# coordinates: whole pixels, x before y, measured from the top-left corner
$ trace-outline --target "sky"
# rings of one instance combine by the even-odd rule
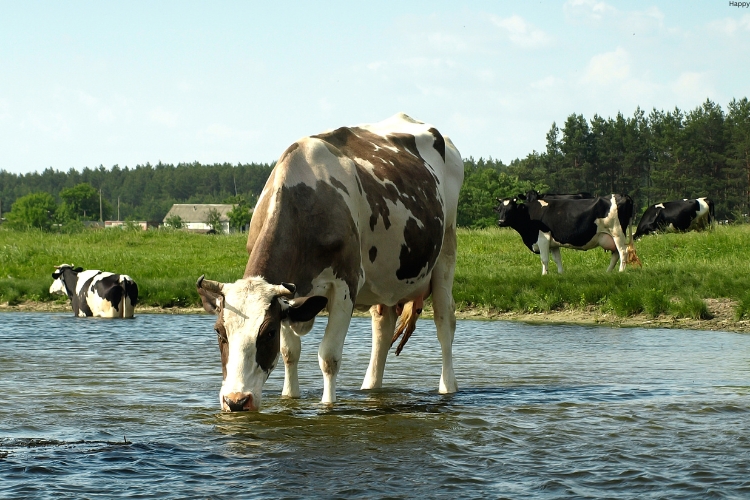
[[[451,138],[464,157],[501,159],[505,163],[545,149],[545,136],[554,121],[560,126],[569,115],[632,116],[636,109],[692,110],[709,98],[724,108],[734,98],[750,97],[750,5],[724,0],[658,2],[577,0],[559,1],[425,1],[211,2],[23,1],[0,0],[0,170],[19,173],[104,167],[183,162],[220,163],[273,162],[298,138],[342,126],[380,121],[400,111],[432,125]]]

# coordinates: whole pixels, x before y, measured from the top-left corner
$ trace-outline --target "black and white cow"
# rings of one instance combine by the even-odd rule
[[[463,162],[452,142],[433,127],[400,113],[382,122],[341,128],[298,140],[281,155],[257,202],[247,241],[249,258],[243,278],[231,284],[199,279],[197,286],[205,309],[218,315],[216,324],[223,369],[220,403],[224,410],[257,410],[261,407],[262,387],[282,353],[286,371],[282,396],[300,397],[297,369],[301,347],[300,336],[310,331],[315,315],[327,306],[328,322],[317,354],[324,381],[322,403],[336,402],[336,378],[341,365],[344,341],[354,308],[371,311],[373,338],[371,360],[361,389],[381,388],[385,362],[393,338],[399,305],[418,303],[431,293],[442,357],[441,394],[457,391],[452,358],[455,316],[452,288],[456,256],[456,216],[458,197],[463,178]]]
[[[50,294],[64,294],[69,297],[75,315],[81,317],[124,318],[132,318],[138,295],[138,288],[135,282],[127,275],[95,270],[86,270],[66,264],[56,266],[56,270],[52,275],[54,280],[49,290]]]
[[[659,231],[688,231],[708,228],[715,219],[713,201],[705,197],[696,199],[691,200],[687,199],[663,202],[649,206],[643,215],[638,225],[634,238],[639,238],[645,235]]]
[[[552,198],[540,199],[519,203],[517,198],[498,199],[499,204],[495,209],[498,213],[498,226],[514,228],[521,236],[525,244],[531,251],[540,255],[542,263],[542,274],[547,275],[550,251],[560,274],[563,271],[559,247],[563,247],[584,250],[601,247],[612,252],[612,256],[608,271],[612,271],[619,258],[620,262],[620,271],[624,271],[629,252],[634,252],[634,248],[628,248],[626,231],[633,214],[633,201],[628,195],[614,195],[587,199]]]

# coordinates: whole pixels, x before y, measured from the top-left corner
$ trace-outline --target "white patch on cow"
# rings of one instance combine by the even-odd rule
[[[696,200],[699,204],[699,208],[694,219],[690,225],[689,230],[696,229],[701,229],[706,228],[709,224],[709,206],[707,202],[705,196]]]
[[[260,277],[251,277],[223,285],[224,305],[221,313],[228,336],[228,356],[226,366],[227,375],[220,392],[220,401],[223,401],[224,396],[231,393],[252,393],[253,405],[260,408],[263,385],[269,375],[256,363],[256,341],[259,330],[272,299],[278,295],[278,287],[270,284]]]
[[[664,209],[665,208],[663,203],[660,203],[653,206],[656,208],[660,208]]]
[[[504,206],[508,206],[510,204],[510,200],[504,200],[503,203]]]
[[[550,204],[549,203],[543,200],[538,200],[538,201],[542,207],[546,207]]]
[[[85,295],[85,299],[88,306],[91,311],[93,317],[112,318],[121,316],[119,310],[121,304],[117,304],[118,309],[107,299],[98,295],[95,290],[95,285],[103,279],[113,275],[115,273],[95,271],[97,273],[88,285],[81,281],[83,275],[90,271],[84,271],[78,274],[78,284],[77,288],[81,291],[83,286],[86,286]]]
[[[99,270],[85,270],[77,274],[77,280],[75,293],[80,296],[81,292],[83,288],[87,284],[88,280],[92,278],[102,272]]]
[[[67,292],[65,286],[61,277],[54,280],[49,289],[49,293],[52,295],[57,294],[67,295]]]

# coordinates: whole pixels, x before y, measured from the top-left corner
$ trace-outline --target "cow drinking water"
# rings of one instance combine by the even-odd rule
[[[132,318],[138,295],[138,288],[135,282],[127,275],[95,270],[86,270],[66,264],[58,265],[52,276],[54,280],[49,290],[49,294],[66,294],[69,298],[75,315],[79,317],[127,318]]]
[[[341,365],[343,346],[354,308],[369,309],[372,317],[373,341],[371,358],[362,389],[381,388],[386,357],[394,335],[399,304],[418,303],[430,293],[442,355],[441,394],[457,391],[452,359],[452,345],[455,328],[455,308],[452,291],[456,254],[456,210],[463,174],[462,158],[450,140],[431,126],[400,114],[382,122],[343,128],[300,139],[283,152],[258,199],[246,244],[250,255],[243,278],[231,284],[201,279],[196,283],[205,309],[218,315],[216,326],[224,372],[219,402],[224,410],[257,410],[261,407],[262,387],[282,354],[286,370],[282,396],[300,397],[297,369],[301,347],[300,336],[310,331],[316,314],[327,307],[329,319],[317,353],[324,380],[322,403],[336,402],[336,378]]]

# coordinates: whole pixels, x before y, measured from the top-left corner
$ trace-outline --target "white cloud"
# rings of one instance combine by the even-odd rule
[[[0,120],[2,120],[6,119],[10,117],[10,111],[9,113],[10,107],[8,99],[0,98]]]
[[[204,130],[199,132],[199,136],[203,139],[209,142],[243,142],[253,140],[259,136],[258,132],[250,130],[243,130],[237,129],[218,123],[213,123]]]
[[[614,51],[596,55],[591,58],[582,79],[583,83],[591,83],[601,85],[605,85],[621,81],[629,77],[630,73],[630,57],[627,51],[620,47]]]
[[[171,127],[175,126],[177,122],[177,115],[173,113],[168,111],[161,107],[157,107],[159,108],[154,109],[149,112],[149,116],[150,120],[154,122],[159,124],[164,125]]]
[[[533,88],[541,90],[547,90],[555,88],[560,86],[565,82],[561,79],[553,76],[549,76],[542,79],[531,83],[530,86]]]
[[[495,16],[490,16],[491,21],[506,32],[510,41],[514,44],[526,48],[534,48],[546,46],[551,42],[551,37],[543,31],[527,22],[521,17],[516,15],[506,18],[502,18]]]
[[[709,75],[705,73],[695,72],[683,72],[671,86],[671,90],[679,102],[687,103],[691,103],[690,106],[694,107],[705,101],[705,99],[715,95],[715,91]]]
[[[710,22],[708,25],[709,30],[715,32],[728,36],[734,36],[737,32],[750,31],[750,14],[746,14],[739,19],[731,18],[726,18]]]
[[[582,18],[597,21],[601,20],[606,16],[617,12],[615,8],[601,1],[591,0],[570,0],[565,3],[563,8],[566,15],[573,18]]]

